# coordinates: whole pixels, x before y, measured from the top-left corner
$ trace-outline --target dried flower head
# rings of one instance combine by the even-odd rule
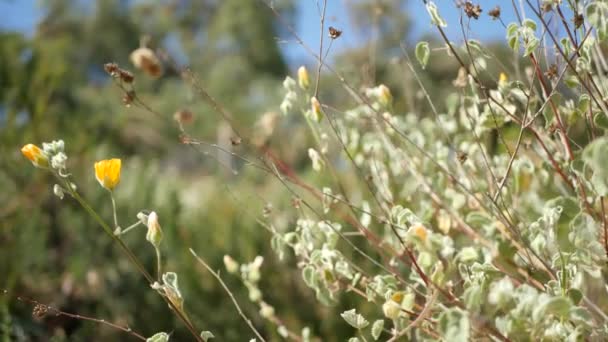
[[[107,73],[113,77],[115,77],[118,75],[118,71],[120,70],[119,66],[115,63],[107,63],[105,64],[104,65],[104,69]]]
[[[152,77],[157,78],[161,76],[163,72],[163,68],[161,63],[154,51],[149,48],[145,47],[141,47],[131,52],[130,58],[135,67],[143,71],[147,74]]]
[[[545,73],[545,76],[550,79],[552,80],[556,78],[558,74],[558,71],[557,66],[554,62],[553,64],[551,64]]]
[[[578,13],[574,15],[573,19],[572,19],[576,29],[578,29],[583,25],[584,21],[584,16],[580,13]]]
[[[32,316],[35,318],[41,318],[45,316],[48,312],[49,310],[48,306],[47,306],[43,304],[36,304],[33,309],[32,312]]]
[[[462,151],[458,151],[456,155],[457,159],[461,164],[465,162],[468,158],[468,154]]]
[[[499,19],[501,15],[501,10],[500,6],[496,6],[488,12],[488,15],[494,20]]]
[[[130,106],[133,102],[135,98],[135,92],[132,90],[126,91],[122,99],[123,103],[126,107],[130,107]]]
[[[123,69],[119,69],[118,72],[120,79],[125,83],[129,84],[133,82],[134,80],[134,75],[129,71]]]
[[[466,15],[470,18],[478,19],[482,12],[480,5],[473,5],[473,3],[469,1],[466,1],[464,5],[464,11]]]
[[[121,169],[121,159],[113,158],[113,159],[97,161],[94,165],[95,175],[97,180],[101,186],[111,191],[117,186],[120,181]]]
[[[336,39],[340,37],[342,33],[342,31],[335,28],[331,26],[330,26],[328,30],[329,32],[329,37],[332,39]]]
[[[190,110],[186,109],[179,109],[181,110],[176,111],[173,116],[174,120],[181,124],[187,125],[193,123],[194,119],[194,115]]]

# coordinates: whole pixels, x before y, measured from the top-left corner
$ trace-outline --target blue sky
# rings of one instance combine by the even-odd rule
[[[0,11],[2,19],[0,23],[0,30],[15,30],[31,34],[42,15],[38,0],[0,0]],[[337,50],[353,47],[361,43],[362,38],[355,35],[345,8],[351,0],[328,0],[328,6],[326,14],[326,23],[344,31],[343,36],[335,42],[334,47]],[[301,37],[311,47],[317,47],[319,39],[319,17],[316,4],[317,0],[296,0],[298,8],[298,15],[294,26]],[[428,33],[436,34],[435,30],[430,24],[429,18],[422,0],[410,0],[407,6],[407,10],[413,22],[413,29],[408,38],[411,45],[423,35]],[[504,38],[504,30],[498,22],[492,21],[486,12],[491,8],[484,8],[484,12],[479,20],[472,20],[470,25],[472,37],[484,41]],[[447,33],[452,41],[462,41],[459,25],[460,12],[455,6],[453,0],[436,0],[440,13],[448,23]],[[283,42],[282,46],[283,50],[292,63],[297,60],[304,59],[307,55],[305,51],[294,42]],[[503,19],[507,24],[515,19],[510,8],[503,8]]]

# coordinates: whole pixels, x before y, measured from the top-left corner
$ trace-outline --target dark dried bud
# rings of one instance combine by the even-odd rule
[[[104,69],[107,73],[113,77],[115,77],[117,76],[120,69],[116,63],[107,63],[105,64],[104,65]]]
[[[32,316],[36,318],[41,318],[45,316],[48,312],[48,308],[46,305],[40,304],[36,304],[33,309],[32,312]]]
[[[295,209],[299,209],[301,206],[301,198],[297,197],[293,197],[292,200],[292,205]]]
[[[175,120],[181,124],[191,124],[194,120],[194,114],[189,110],[185,109],[181,109],[181,110],[176,111],[173,116]]]
[[[584,21],[584,17],[582,14],[578,13],[579,14],[576,14],[572,20],[573,20],[574,24],[576,29],[578,29],[583,25]]]
[[[552,4],[549,2],[544,2],[541,6],[542,11],[547,12],[553,11],[552,10]]]
[[[132,90],[130,90],[125,93],[122,99],[123,103],[126,107],[130,107],[130,106],[133,102],[135,98],[135,92]]]
[[[500,18],[501,12],[500,6],[496,6],[488,12],[489,16],[490,16],[495,20]]]
[[[466,1],[464,5],[464,11],[466,15],[470,18],[478,19],[482,12],[480,5],[473,5],[470,1]]]
[[[550,79],[552,80],[557,77],[558,73],[557,65],[555,64],[551,64],[547,71],[545,72],[545,76]]]
[[[548,130],[550,134],[554,134],[557,130],[557,125],[553,122],[549,125]]]
[[[125,83],[129,84],[133,82],[134,80],[134,75],[130,72],[126,70],[122,69],[118,69],[120,70],[118,71],[120,79]]]
[[[335,28],[331,26],[330,26],[328,30],[329,30],[329,37],[332,39],[336,39],[340,37],[342,33],[342,31]]]
[[[457,159],[461,164],[465,162],[468,158],[468,154],[462,151],[458,151],[457,154]]]

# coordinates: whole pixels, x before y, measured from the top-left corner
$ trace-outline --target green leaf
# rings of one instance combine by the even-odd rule
[[[307,264],[302,271],[302,276],[306,285],[312,288],[316,288],[317,286],[317,278],[315,270],[312,266],[308,265]]]
[[[431,18],[431,20],[432,24],[438,26],[443,27],[447,27],[447,24],[443,18],[439,15],[438,10],[435,4],[431,1],[429,1],[426,6],[428,12]]]
[[[533,53],[538,46],[539,46],[540,42],[536,37],[530,37],[525,45],[525,48],[524,57],[526,57]]]
[[[443,311],[440,316],[439,319],[438,329],[444,340],[454,342],[465,342],[469,341],[470,333],[470,324],[467,312],[464,311],[458,308],[450,308]]]
[[[534,31],[536,31],[537,27],[537,23],[530,19],[525,19],[522,24],[526,27]]]
[[[533,320],[538,322],[545,319],[547,315],[551,315],[555,316],[560,319],[567,318],[570,312],[572,305],[571,301],[567,298],[563,297],[553,297],[543,300],[540,304],[535,307],[532,313]]]
[[[564,78],[564,82],[568,88],[575,88],[581,85],[578,79],[575,75],[570,75]]]
[[[371,330],[371,334],[374,339],[374,340],[378,340],[383,330],[384,326],[384,320],[380,319],[382,320],[376,320],[373,324]]]
[[[350,309],[352,310],[344,311],[341,315],[341,316],[346,322],[352,326],[357,329],[362,329],[368,326],[369,322],[361,315],[356,313],[356,309]]]
[[[202,331],[200,335],[201,338],[206,342],[210,339],[215,338],[215,336],[209,331]]]
[[[160,332],[146,339],[146,342],[165,342],[169,341],[169,336],[168,334],[163,332]]]
[[[416,45],[415,54],[418,61],[421,65],[423,69],[425,69],[429,59],[430,53],[429,43],[425,41],[421,41],[423,42],[420,42]]]
[[[577,305],[581,300],[583,296],[582,292],[579,290],[575,288],[572,288],[567,291],[568,298],[569,297],[572,301],[572,302],[576,304]]]
[[[595,140],[584,148],[582,156],[583,161],[593,170],[593,174],[589,180],[594,187],[599,196],[604,196],[608,195],[608,157],[608,137],[603,137]]]
[[[594,116],[594,124],[598,127],[605,130],[608,130],[608,116],[603,112],[596,112]]]

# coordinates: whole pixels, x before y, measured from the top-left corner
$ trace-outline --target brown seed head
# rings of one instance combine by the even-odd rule
[[[464,11],[466,15],[470,18],[478,19],[482,12],[480,5],[473,5],[473,3],[469,1],[466,1],[464,5]]]
[[[135,92],[132,90],[130,90],[125,93],[122,99],[123,103],[126,107],[130,107],[130,106],[133,102],[135,98]]]
[[[584,21],[584,17],[582,14],[578,13],[579,14],[576,14],[572,20],[573,20],[574,24],[576,29],[580,28],[583,25]]]
[[[48,312],[48,308],[46,305],[42,304],[36,304],[33,309],[32,312],[32,316],[35,318],[41,318],[45,316]]]
[[[194,120],[194,114],[189,110],[185,109],[181,109],[181,110],[176,111],[173,116],[176,121],[182,124],[191,124]]]
[[[104,64],[104,69],[107,73],[113,77],[116,77],[119,70],[120,70],[119,66],[115,63],[108,63]]]
[[[501,14],[501,11],[500,6],[496,6],[488,12],[489,16],[491,16],[493,20],[499,19]]]
[[[130,84],[134,81],[134,75],[130,72],[126,70],[122,69],[118,69],[120,70],[118,71],[120,79],[125,83]]]
[[[329,37],[332,39],[336,39],[340,37],[342,33],[342,31],[335,28],[331,26],[328,29],[329,33]]]

